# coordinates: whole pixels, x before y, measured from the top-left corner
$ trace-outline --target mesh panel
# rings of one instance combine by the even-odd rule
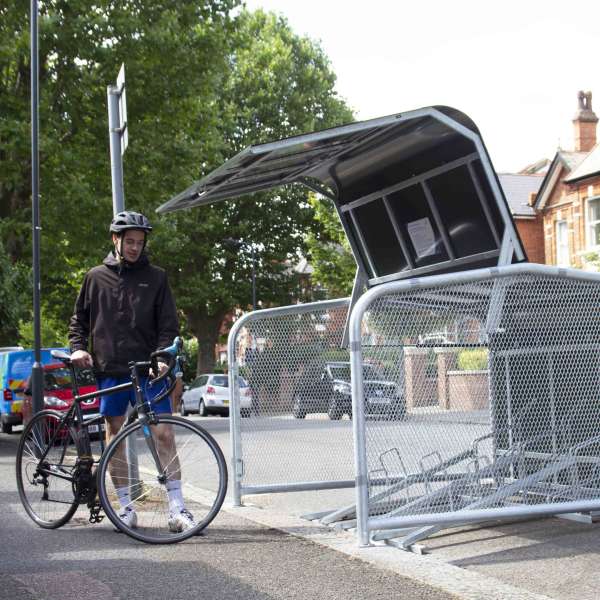
[[[385,295],[375,299],[362,319],[362,360],[378,366],[388,380],[397,385],[406,409],[368,411],[372,391],[365,380],[366,434],[370,516],[411,516],[428,513],[600,499],[600,281],[587,281],[558,277],[527,274]],[[379,407],[389,406],[381,399]]]
[[[271,315],[266,311],[256,312],[238,332],[235,343],[237,371],[242,380],[239,388],[241,457],[243,461],[242,486],[280,485],[311,482],[350,480],[354,479],[352,423],[349,419],[351,409],[349,352],[340,348],[348,309],[348,301],[299,305],[293,314]]]

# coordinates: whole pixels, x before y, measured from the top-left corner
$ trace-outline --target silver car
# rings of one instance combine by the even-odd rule
[[[217,414],[225,416],[229,416],[230,395],[229,390],[228,375],[222,374],[204,374],[197,377],[183,393],[180,406],[180,415],[185,416],[192,412],[196,412],[203,417],[212,414]],[[240,377],[240,410],[243,417],[249,416],[252,402],[250,389],[246,381]]]

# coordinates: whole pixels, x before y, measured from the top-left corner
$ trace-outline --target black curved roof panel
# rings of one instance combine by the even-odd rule
[[[372,285],[392,279],[473,268],[526,259],[507,204],[477,127],[467,116],[455,109],[440,106],[427,108],[351,124],[247,148],[205,177],[159,207],[158,212],[167,212],[192,207],[293,183],[300,183],[333,199],[359,265]]]

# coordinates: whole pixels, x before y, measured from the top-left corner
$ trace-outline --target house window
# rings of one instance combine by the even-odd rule
[[[588,249],[596,249],[600,248],[600,197],[593,198],[589,198],[587,202],[588,209],[587,220],[587,242]]]
[[[567,221],[561,220],[556,222],[556,265],[566,267],[570,266],[568,231]]]

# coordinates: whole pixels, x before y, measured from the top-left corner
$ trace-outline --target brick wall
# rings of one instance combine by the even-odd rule
[[[450,371],[447,373],[448,381],[449,410],[466,411],[473,411],[485,409],[489,406],[489,373],[486,369],[482,371]]]
[[[529,262],[545,264],[545,247],[544,240],[543,219],[540,214],[534,218],[515,218],[515,223]]]

